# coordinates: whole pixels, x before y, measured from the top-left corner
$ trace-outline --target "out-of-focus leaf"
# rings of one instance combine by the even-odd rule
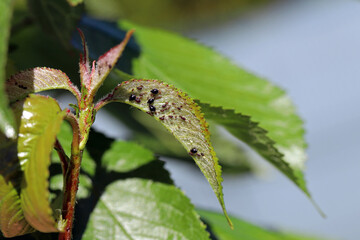
[[[37,21],[40,25],[44,31],[54,36],[64,47],[69,48],[71,34],[75,30],[77,21],[78,21],[83,11],[82,6],[73,7],[65,0],[54,0],[50,1],[44,0],[28,0],[29,9],[33,16]]]
[[[0,218],[0,229],[4,236],[9,238],[26,234],[34,231],[34,230],[25,219],[23,211],[21,207],[21,203],[19,193],[20,185],[22,178],[22,173],[20,169],[20,164],[17,157],[16,142],[12,143],[12,144],[0,149]]]
[[[153,153],[148,150],[134,143],[130,142],[118,141],[114,141],[111,146],[109,150],[105,152],[102,158],[102,162],[101,163],[103,167],[109,171],[122,172],[127,172],[135,169],[156,159],[154,158]]]
[[[298,236],[294,234],[290,234],[281,232],[277,232],[264,229],[250,223],[234,217],[232,216],[230,217],[234,225],[234,230],[229,229],[227,225],[223,223],[221,214],[213,212],[202,210],[196,210],[200,215],[209,226],[211,231],[215,234],[218,239],[225,240],[278,240],[319,240],[319,238],[315,238],[302,236]]]
[[[184,239],[191,240],[195,239],[200,240],[205,239],[209,239],[208,234],[205,230],[204,225],[200,220],[188,198],[178,189],[173,186],[159,183],[155,183],[149,180],[131,179],[132,180],[117,181],[109,185],[101,197],[92,213],[82,240],[99,239],[164,239]]]
[[[292,103],[284,91],[265,80],[255,76],[234,65],[230,61],[219,54],[190,40],[168,32],[144,27],[127,22],[121,22],[120,26],[124,28],[132,28],[136,30],[134,36],[141,48],[140,57],[133,62],[133,73],[136,77],[158,79],[168,82],[185,91],[193,98],[198,99],[205,104],[210,104],[215,107],[221,106],[225,109],[233,109],[235,113],[240,113],[251,116],[253,121],[258,122],[260,127],[268,131],[268,137],[274,141],[274,147],[284,155],[281,166],[285,160],[294,171],[298,172],[299,181],[303,182],[302,172],[306,158],[303,125]],[[228,119],[222,124],[231,126],[235,119]],[[300,187],[308,194],[302,184]],[[273,161],[267,158],[268,161]]]
[[[28,70],[22,71],[10,77],[6,82],[6,91],[9,99],[11,103],[24,98],[29,94],[43,91],[47,90],[58,89],[64,89],[72,92],[77,99],[80,100],[80,93],[77,87],[72,84],[72,83],[66,74],[59,70],[43,67],[38,67]]]
[[[220,203],[226,217],[227,215],[223,198],[222,187],[221,168],[210,141],[210,134],[208,130],[208,125],[196,103],[184,93],[174,87],[156,80],[136,80],[126,81],[117,87],[109,94],[102,99],[96,106],[97,110],[107,103],[114,102],[120,102],[129,104],[147,113],[163,124],[176,138],[184,147],[192,157],[203,173],[209,182]],[[230,227],[231,223],[227,217]]]
[[[49,203],[49,193],[48,189],[49,185],[48,179],[49,177],[50,155],[54,145],[56,136],[59,130],[65,114],[60,108],[58,104],[54,99],[47,97],[35,95],[30,95],[25,101],[21,118],[21,122],[19,130],[18,145],[18,156],[21,167],[24,172],[24,177],[21,184],[21,203],[26,220],[36,229],[42,232],[58,232],[57,225],[53,217],[53,213]]]
[[[11,111],[8,107],[4,86],[5,86],[5,79],[6,75],[5,71],[7,59],[8,40],[10,29],[10,23],[12,12],[12,5],[13,1],[9,0],[2,0],[0,3],[0,131],[4,133],[6,137],[14,139],[16,136],[14,117]]]
[[[85,0],[87,12],[100,19],[116,20],[119,19],[127,19],[141,24],[171,28],[190,28],[192,29],[197,26],[202,26],[201,24],[211,25],[212,23],[217,24],[222,20],[226,20],[239,14],[263,5],[269,0],[223,0],[219,1],[197,0],[151,0],[153,1],[141,0],[136,1],[128,0],[104,0],[100,2],[95,0]]]

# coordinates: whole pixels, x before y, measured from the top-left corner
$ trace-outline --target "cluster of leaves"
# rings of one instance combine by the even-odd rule
[[[205,211],[196,211],[190,201],[173,183],[163,164],[153,153],[166,153],[166,148],[171,145],[171,153],[192,158],[210,183],[230,225],[223,200],[221,170],[210,140],[207,119],[213,127],[222,126],[234,136],[244,142],[282,172],[310,197],[303,176],[305,153],[302,122],[295,112],[294,106],[282,90],[265,80],[248,73],[217,53],[195,42],[172,33],[139,25],[128,21],[119,21],[116,27],[84,16],[79,23],[78,18],[84,11],[83,4],[73,8],[82,1],[56,1],[28,0],[29,11],[15,10],[14,20],[20,23],[13,27],[9,45],[10,23],[13,1],[5,0],[0,3],[0,127],[0,139],[0,229],[5,238],[26,234],[29,239],[57,239],[51,232],[72,232],[73,206],[68,204],[75,199],[78,177],[80,181],[75,215],[76,223],[73,233],[74,239],[140,239],[144,238],[161,239],[239,239],[286,239],[298,239],[293,236],[266,231],[234,218],[235,232],[223,227],[224,218],[220,219],[219,215]],[[147,113],[150,117],[115,104],[119,116],[136,135],[133,142],[116,141],[90,129],[98,110],[110,102],[121,102]],[[73,47],[79,47],[79,41],[73,36],[72,47],[69,42],[77,24],[85,32],[90,48],[89,53],[82,35],[84,55],[80,59],[80,90],[67,78],[76,79],[77,71],[72,55]],[[62,110],[55,99],[32,94],[50,89],[67,89],[77,98],[77,105],[72,105],[74,114],[68,109]],[[135,29],[134,35],[117,66],[108,79],[104,81],[116,63],[131,35],[122,35],[124,30]],[[91,64],[88,56],[96,58],[111,41],[117,42],[126,39]],[[168,130],[180,144],[172,144],[167,133],[159,131],[154,119]],[[219,160],[230,166],[244,163],[236,156],[229,162],[224,154]],[[34,66],[47,66],[55,68],[34,68],[16,74],[6,80],[6,75]],[[216,146],[220,153],[229,141],[221,139],[227,143]],[[211,139],[215,143],[221,137],[215,133]],[[97,99],[94,94],[108,93],[105,97]],[[152,150],[146,149],[135,142],[141,142]],[[7,58],[8,45],[17,46],[15,50],[10,48]],[[166,147],[159,147],[158,143],[162,141]],[[63,69],[66,73],[55,69]],[[200,220],[199,214],[205,218]],[[240,151],[236,148],[230,151]]]

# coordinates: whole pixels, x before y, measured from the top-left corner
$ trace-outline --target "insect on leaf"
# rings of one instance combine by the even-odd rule
[[[97,110],[109,102],[121,102],[129,104],[147,113],[163,124],[178,140],[184,147],[192,157],[203,173],[209,182],[219,201],[228,220],[231,226],[231,223],[227,216],[223,198],[222,187],[221,168],[210,141],[210,134],[208,130],[208,125],[203,116],[197,104],[183,92],[168,84],[155,80],[133,80],[126,81],[117,86],[112,93],[100,100],[96,107]]]
[[[80,93],[76,86],[73,85],[67,75],[63,72],[59,70],[43,67],[39,67],[20,72],[12,76],[7,80],[6,85],[6,91],[11,104],[12,103],[23,98],[30,94],[47,90],[58,89],[63,89],[68,90],[73,93],[79,102],[80,97]]]
[[[65,116],[65,112],[61,110],[57,102],[52,98],[36,95],[30,95],[25,101],[21,118],[21,122],[19,130],[18,147],[18,156],[24,175],[21,185],[22,186],[21,197],[21,203],[25,217],[32,227],[42,232],[56,232],[62,229],[57,229],[57,225],[54,219],[52,210],[49,203],[49,184],[48,180],[49,176],[50,156],[55,142],[56,136],[60,129],[61,124]]]

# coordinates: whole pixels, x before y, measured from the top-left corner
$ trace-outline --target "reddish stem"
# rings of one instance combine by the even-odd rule
[[[57,138],[54,147],[54,148],[57,152],[60,159],[61,164],[62,168],[63,175],[65,176],[66,173],[68,168],[69,161],[70,161],[63,148],[60,142],[59,142]]]
[[[70,122],[73,130],[73,136],[71,157],[65,176],[63,208],[62,211],[63,217],[66,221],[65,231],[59,234],[59,240],[71,240],[72,236],[72,230],[74,217],[74,213],[76,201],[76,194],[78,189],[80,168],[82,156],[82,151],[79,150],[80,136],[79,126],[78,122],[76,118],[72,113],[68,112],[66,118],[66,120]]]

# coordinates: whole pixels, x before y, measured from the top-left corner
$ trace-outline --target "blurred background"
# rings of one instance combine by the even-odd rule
[[[306,174],[309,188],[315,200],[327,215],[326,220],[321,217],[304,194],[280,173],[254,154],[250,153],[257,164],[256,175],[246,174],[224,174],[224,193],[228,211],[232,214],[265,227],[336,239],[356,240],[360,238],[360,229],[358,221],[360,214],[360,192],[358,188],[360,177],[359,147],[360,143],[360,113],[359,109],[360,93],[360,2],[348,0],[330,1],[295,0],[269,2],[248,10],[226,15],[226,10],[205,24],[211,15],[198,18],[195,24],[189,24],[186,20],[186,11],[173,21],[171,27],[185,35],[215,49],[249,71],[267,79],[286,90],[297,106],[300,116],[305,120],[306,138],[309,146]],[[198,169],[187,163],[165,158],[160,158],[167,162],[166,167],[170,170],[175,182],[190,198],[197,207],[220,211],[219,205],[209,185]],[[127,134],[119,125],[118,120],[105,112],[97,117],[95,127],[113,137],[126,138]]]
[[[309,190],[328,218],[322,218],[306,196],[284,176],[240,142],[220,129],[227,137],[234,139],[236,147],[246,150],[237,155],[228,157],[233,159],[246,158],[251,160],[249,166],[245,164],[235,171],[226,170],[224,174],[224,194],[228,212],[236,216],[269,229],[288,231],[331,239],[356,240],[360,238],[360,229],[358,221],[360,214],[360,192],[358,188],[360,181],[360,163],[359,159],[360,133],[360,2],[353,0],[279,0],[275,1],[265,0],[200,0],[196,1],[178,0],[135,1],[131,0],[85,0],[85,9],[90,16],[105,20],[113,21],[123,18],[139,23],[173,30],[204,44],[223,54],[245,69],[272,82],[284,89],[292,99],[305,123],[308,159],[305,172]],[[19,42],[11,56],[18,68],[13,70],[8,65],[9,72],[36,66],[46,66],[60,68],[73,79],[77,79],[78,71],[74,71],[78,58],[76,53],[60,67],[52,60],[66,51],[44,51],[48,54],[43,58],[38,52],[46,47],[55,49],[59,44],[44,37],[31,41],[38,36],[29,31],[16,36],[17,28],[13,28],[14,43]],[[161,157],[175,182],[189,197],[196,207],[213,210],[220,212],[221,210],[216,198],[204,176],[192,163]],[[117,117],[106,111],[100,111],[94,127],[111,137],[129,140],[131,133]],[[63,95],[63,108],[72,100]],[[61,35],[64,44],[70,41],[70,36]],[[41,11],[39,5],[33,4],[32,12]],[[21,55],[33,56],[31,64]],[[100,53],[104,52],[110,46],[102,46]],[[27,2],[19,0],[24,6]],[[31,4],[38,0],[29,0]],[[248,169],[254,170],[250,175]],[[66,31],[60,28],[59,33]],[[29,22],[19,22],[24,25]]]

